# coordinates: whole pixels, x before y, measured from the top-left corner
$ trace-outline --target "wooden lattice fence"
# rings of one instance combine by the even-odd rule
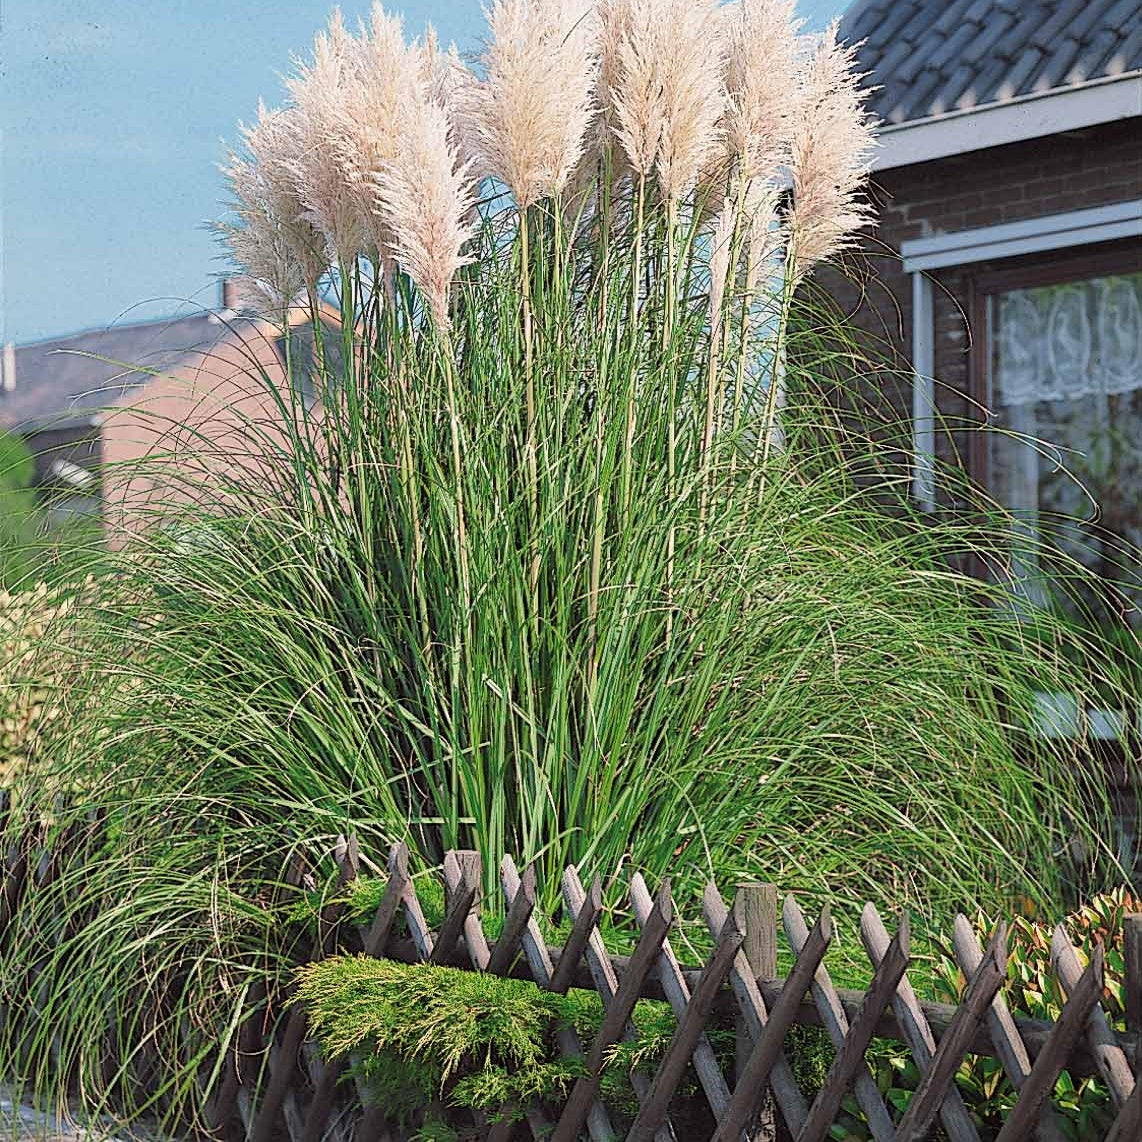
[[[1060,1142],[1065,1136],[1050,1102],[1060,1071],[1100,1076],[1113,1099],[1115,1118],[1105,1142],[1142,1142],[1142,1083],[1136,1082],[1139,1020],[1142,1015],[1142,917],[1127,918],[1127,1035],[1114,1032],[1103,1009],[1103,954],[1098,948],[1084,969],[1061,924],[1054,932],[1051,958],[1067,1000],[1056,1022],[1013,1017],[1000,992],[1007,970],[1006,931],[1002,926],[983,948],[965,917],[956,917],[952,946],[969,984],[956,1007],[919,1001],[908,980],[909,936],[906,918],[891,932],[871,904],[864,909],[860,932],[874,972],[867,990],[857,993],[835,988],[824,960],[834,934],[828,909],[809,919],[791,895],[782,903],[780,925],[795,959],[787,976],[777,978],[777,893],[769,886],[740,886],[729,904],[713,883],[704,890],[703,911],[713,946],[703,965],[684,967],[670,942],[675,913],[668,883],[653,896],[640,875],[631,876],[629,902],[639,935],[630,956],[608,954],[599,927],[603,904],[598,881],[586,887],[573,867],[563,873],[562,892],[571,927],[562,948],[547,946],[536,919],[536,875],[505,857],[499,873],[506,917],[497,940],[488,940],[481,919],[481,869],[477,853],[450,852],[443,863],[445,910],[436,932],[426,920],[402,845],[390,852],[384,894],[369,926],[349,925],[337,904],[323,910],[309,960],[343,949],[409,963],[434,963],[529,980],[553,993],[581,987],[597,991],[606,1013],[593,1041],[582,1042],[571,1028],[558,1032],[558,1052],[586,1064],[562,1105],[524,1107],[517,1121],[464,1110],[468,1133],[497,1142],[531,1138],[567,1142],[582,1138],[687,1142],[694,1128],[672,1124],[677,1087],[691,1066],[709,1113],[714,1142],[782,1136],[805,1142],[825,1140],[847,1093],[852,1092],[877,1142],[919,1141],[937,1128],[952,1142],[979,1142],[980,1134],[958,1094],[954,1077],[967,1052],[998,1057],[1018,1096],[999,1134],[998,1142]],[[366,1107],[341,1061],[324,1062],[306,1035],[306,1013],[285,996],[263,995],[227,1051],[204,1117],[216,1135],[250,1142],[394,1142],[402,1136],[381,1107]],[[630,1016],[639,997],[667,1001],[676,1016],[676,1030],[653,1075],[631,1074],[638,1114],[620,1130],[600,1094],[600,1074],[609,1048],[636,1033]],[[887,1106],[865,1059],[876,1036],[906,1042],[921,1076],[903,1115]],[[823,1084],[810,1102],[800,1090],[785,1052],[787,1034],[795,1024],[823,1027],[837,1052]],[[51,856],[30,839],[4,852],[0,915],[0,946],[27,884],[51,878]],[[723,1066],[706,1035],[714,1020],[736,1022],[738,1045],[734,1066]],[[357,845],[341,841],[336,856],[343,884],[359,875]]]

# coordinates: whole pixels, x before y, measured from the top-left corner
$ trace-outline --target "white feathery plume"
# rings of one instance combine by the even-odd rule
[[[718,125],[726,104],[723,81],[724,45],[716,0],[631,0],[626,29],[618,48],[619,72],[613,88],[613,106],[618,138],[634,171],[646,176],[654,166],[665,199],[676,202],[690,190],[720,144]]]
[[[488,14],[491,38],[484,54],[485,80],[463,88],[467,129],[471,133],[473,149],[481,156],[481,166],[508,186],[521,209],[561,192],[583,150],[586,133],[594,115],[593,94],[598,63],[595,20],[591,0],[495,0]]]
[[[662,73],[662,91],[664,118],[657,161],[659,182],[666,200],[679,200],[691,189],[711,157],[718,152],[720,141],[718,125],[724,110],[725,96],[723,83],[724,43],[719,33],[716,0],[675,0],[669,39],[670,49]]]
[[[660,63],[660,48],[655,8],[663,6],[649,3],[645,0],[628,0],[614,5],[615,15],[612,26],[618,43],[613,50],[617,64],[609,81],[611,105],[605,114],[613,115],[615,132],[628,161],[636,174],[646,176],[651,173],[658,152],[662,126]]]
[[[451,143],[456,147],[462,163],[469,164],[473,177],[477,180],[490,173],[482,169],[479,155],[475,151],[466,115],[471,90],[478,82],[471,70],[463,63],[455,43],[450,43],[447,49],[441,49],[434,27],[429,23],[423,40],[415,45],[418,74],[430,99],[444,107],[448,114]]]
[[[592,98],[595,113],[587,130],[581,155],[568,180],[564,195],[563,207],[565,220],[582,224],[591,217],[598,204],[595,196],[601,173],[606,171],[611,183],[617,183],[628,171],[625,155],[616,137],[617,123],[614,107],[614,87],[620,72],[618,52],[628,27],[631,0],[595,0],[596,49],[598,61]]]
[[[435,28],[428,23],[423,40],[415,46],[419,77],[431,99],[448,108],[458,89],[472,76],[469,70],[461,61],[457,47],[453,42],[446,50],[440,46]]]
[[[294,109],[269,111],[260,103],[256,123],[240,128],[249,158],[232,153],[223,172],[235,198],[235,211],[242,225],[221,227],[236,262],[269,304],[268,309],[276,318],[305,289],[312,291],[326,267],[323,236],[307,221],[290,170],[300,142]]]
[[[760,277],[774,254],[781,248],[785,241],[785,233],[778,214],[778,207],[781,191],[777,183],[770,179],[753,179],[747,188],[744,200],[743,214],[747,230],[747,269],[744,282],[746,295],[754,297]]]
[[[595,0],[598,62],[593,99],[596,112],[586,134],[583,152],[569,179],[564,196],[564,215],[569,220],[584,220],[591,216],[594,204],[591,200],[602,170],[608,172],[611,181],[616,182],[630,172],[624,152],[617,139],[618,126],[614,106],[614,92],[620,73],[619,50],[628,31],[631,0]]]
[[[837,44],[837,21],[831,23],[808,62],[804,80],[804,94],[792,134],[791,146],[792,206],[788,216],[789,258],[795,280],[804,276],[814,264],[848,246],[854,233],[871,219],[871,208],[858,197],[866,182],[873,139],[872,120],[865,105],[866,92],[859,90],[861,76],[853,71],[855,49]]]
[[[376,214],[373,175],[396,156],[402,143],[398,126],[402,104],[412,97],[420,61],[405,43],[401,17],[388,15],[379,3],[373,4],[369,26],[343,44],[340,81],[342,96],[326,105],[328,142],[346,182],[346,189],[353,202],[364,242],[383,264],[391,258],[391,240]]]
[[[601,147],[610,147],[619,128],[616,107],[616,97],[623,75],[622,50],[631,33],[631,25],[633,0],[597,0],[596,8],[599,28],[599,66],[596,85],[596,99],[598,115],[594,125],[597,144]]]
[[[788,161],[791,130],[796,117],[800,85],[797,22],[794,18],[795,0],[742,0],[723,9],[728,41],[727,73],[727,109],[724,122],[727,149],[745,180],[772,176]]]
[[[298,193],[309,219],[325,235],[331,258],[349,265],[361,252],[365,241],[361,226],[361,216],[343,166],[344,147],[339,142],[345,134],[354,65],[354,39],[345,31],[339,12],[334,12],[327,32],[317,33],[312,63],[299,65],[299,74],[286,82],[297,111],[301,144],[291,166]]]
[[[471,260],[460,252],[472,233],[471,211],[476,191],[468,168],[460,161],[456,147],[449,139],[449,119],[445,108],[430,98],[423,84],[418,83],[416,96],[404,106],[400,120],[401,146],[397,154],[373,175],[377,211],[392,237],[395,257],[425,297],[437,327],[445,331],[449,327],[448,290],[457,269]]]
[[[235,210],[241,220],[241,225],[218,224],[217,228],[229,248],[231,256],[243,272],[238,280],[244,288],[240,308],[251,308],[263,316],[279,318],[305,286],[300,268],[276,219],[264,211],[263,203],[246,204],[240,201]],[[233,157],[226,172],[236,196],[244,194],[243,184],[257,182],[252,165]]]

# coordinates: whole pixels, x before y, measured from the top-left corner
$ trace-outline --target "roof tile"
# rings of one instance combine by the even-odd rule
[[[1001,53],[1002,41],[1015,21],[1010,14],[1005,12],[995,12],[989,20],[982,26],[977,34],[961,55],[962,60],[969,64],[986,67],[992,60],[1006,58]]]
[[[975,37],[979,27],[971,23],[963,23],[934,50],[927,57],[927,66],[946,73],[946,69],[958,62],[962,52]]]
[[[869,101],[873,112],[892,122],[920,119],[961,106],[976,106],[1142,69],[1142,29],[1137,0],[896,0],[856,0],[842,21],[841,35],[848,40],[865,40],[858,53],[858,67],[870,73],[869,86],[880,85]]]
[[[1030,89],[1031,78],[1038,72],[1043,60],[1043,52],[1037,47],[1026,43],[1019,56],[1012,61],[1012,65],[1003,78],[997,90],[1001,99],[1011,98]]]
[[[1076,40],[1061,36],[1056,39],[1040,73],[1037,81],[1045,89],[1064,85],[1067,74],[1080,55],[1081,46]]]

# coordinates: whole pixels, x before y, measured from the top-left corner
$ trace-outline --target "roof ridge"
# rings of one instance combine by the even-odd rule
[[[212,310],[204,308],[197,312],[180,315],[168,315],[129,322],[95,325],[67,333],[51,335],[33,340],[14,342],[16,350],[31,349],[55,343],[62,343],[92,336],[117,333],[135,329],[150,328],[159,328],[164,325],[173,325],[185,321],[209,319],[212,315]]]

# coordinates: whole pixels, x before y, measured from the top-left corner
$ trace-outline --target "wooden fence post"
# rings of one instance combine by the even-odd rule
[[[744,883],[736,886],[733,909],[736,922],[743,935],[742,950],[745,954],[754,978],[769,981],[777,978],[777,890],[774,884]],[[749,1135],[758,1142],[773,1142],[776,1138],[776,1112],[772,1093],[768,1093]],[[737,1017],[736,1056],[736,1079],[742,1075],[752,1050],[752,1042],[740,1012]]]
[[[1142,1032],[1142,912],[1125,915],[1123,922],[1125,977],[1125,1002],[1127,1027],[1129,1031],[1136,1033]],[[1137,1062],[1135,1070],[1142,1070]]]

